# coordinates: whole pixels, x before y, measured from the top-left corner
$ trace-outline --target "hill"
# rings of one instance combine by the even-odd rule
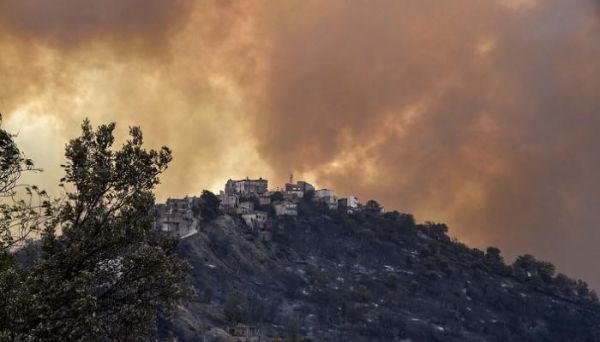
[[[198,233],[181,241],[177,252],[193,266],[191,281],[197,295],[181,305],[171,317],[164,317],[160,323],[162,336],[174,336],[180,341],[235,341],[226,332],[228,328],[240,323],[256,326],[265,340],[277,340],[276,336],[288,341],[600,341],[600,306],[594,291],[589,291],[585,282],[572,280],[561,274],[556,275],[552,265],[525,254],[509,267],[504,263],[498,249],[491,247],[484,252],[449,239],[446,225],[432,223],[416,224],[411,215],[389,212],[384,214],[365,212],[350,214],[305,203],[299,206],[299,217],[273,218],[272,241],[264,241],[236,215],[222,215],[203,223]]]

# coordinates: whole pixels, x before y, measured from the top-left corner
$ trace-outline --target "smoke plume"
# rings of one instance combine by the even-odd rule
[[[562,271],[600,285],[600,276],[594,269],[594,262],[600,255],[600,212],[596,209],[600,169],[600,75],[599,4],[590,0],[501,0],[311,1],[96,1],[91,5],[72,0],[4,0],[0,2],[0,76],[0,107],[32,155],[51,170],[61,157],[47,152],[45,146],[60,150],[85,115],[96,122],[117,120],[124,132],[128,124],[141,124],[151,145],[167,144],[175,150],[175,160],[159,191],[160,198],[198,193],[204,186],[216,190],[228,177],[267,176],[277,185],[291,172],[320,186],[382,202],[386,208],[415,213],[417,219],[449,222],[451,234],[479,247],[498,245],[508,258],[527,251],[555,263]],[[45,128],[54,134],[40,135],[33,127]]]

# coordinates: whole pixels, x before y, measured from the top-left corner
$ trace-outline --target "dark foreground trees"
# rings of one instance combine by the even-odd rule
[[[12,257],[14,249],[3,248],[6,261],[0,271],[0,340],[105,341],[146,341],[154,338],[157,315],[170,309],[176,301],[188,292],[183,281],[189,267],[173,253],[177,241],[160,234],[153,229],[154,188],[159,182],[159,176],[166,168],[171,159],[170,150],[164,147],[157,151],[144,149],[141,130],[135,127],[130,129],[130,137],[119,150],[113,150],[115,124],[103,125],[94,130],[87,120],[82,126],[82,135],[67,144],[64,184],[68,192],[60,202],[44,201],[41,205],[44,209],[39,226],[30,227],[41,232],[41,239],[32,243],[41,251],[29,267],[18,267]],[[16,158],[0,159],[0,170],[24,163],[24,159]],[[10,226],[15,218],[4,215],[2,226]]]
[[[218,197],[213,193],[207,190],[203,190],[203,191],[200,197],[200,213],[203,219],[212,220],[218,217],[220,213],[219,207],[220,201]]]

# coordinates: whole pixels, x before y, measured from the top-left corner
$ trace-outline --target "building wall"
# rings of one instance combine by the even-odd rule
[[[337,209],[338,207],[338,201],[336,196],[335,195],[335,191],[328,189],[322,189],[315,191],[315,199],[316,201],[320,201],[326,203],[330,209]]]
[[[260,196],[259,197],[259,203],[261,206],[266,205],[270,205],[271,203],[271,199],[269,194],[265,194]]]
[[[274,205],[274,209],[277,216],[298,216],[297,205],[296,203],[286,202],[282,202]]]
[[[346,208],[355,209],[359,207],[359,201],[357,197],[353,196],[348,196],[348,197],[340,199],[339,202],[340,207]]]
[[[315,198],[332,198],[336,196],[335,192],[334,190],[326,189],[322,189],[315,191]]]
[[[155,227],[161,231],[181,238],[193,235],[199,230],[199,220],[194,215],[192,209],[193,203],[199,199],[195,197],[187,197],[182,199],[168,199],[165,204],[160,204],[155,207],[157,217],[156,218]]]
[[[232,209],[236,207],[238,203],[238,198],[237,196],[228,194],[222,191],[221,190],[220,197],[221,202],[220,205],[221,209]]]
[[[261,178],[253,180],[252,179],[236,180],[228,180],[225,186],[225,193],[231,195],[241,195],[245,196],[250,195],[258,195],[266,193],[268,190],[268,180],[267,180]]]
[[[268,216],[266,212],[259,211],[255,211],[251,213],[242,214],[241,216],[247,225],[253,228],[264,228],[267,220]]]

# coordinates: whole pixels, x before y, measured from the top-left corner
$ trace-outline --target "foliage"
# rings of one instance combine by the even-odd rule
[[[118,151],[112,149],[114,124],[103,125],[94,131],[87,119],[82,126],[82,135],[69,143],[66,148],[65,177],[61,180],[69,190],[62,202],[51,205],[46,203],[45,221],[40,242],[41,254],[31,267],[23,269],[12,268],[0,274],[0,298],[6,298],[0,316],[0,335],[16,340],[87,340],[149,340],[154,336],[158,312],[171,309],[176,300],[189,292],[183,281],[189,267],[173,253],[177,241],[166,237],[153,229],[154,188],[159,182],[159,176],[166,168],[171,159],[171,151],[164,147],[158,151],[144,149],[141,129],[136,127],[130,128],[130,137]],[[5,216],[4,221],[13,219]]]
[[[487,262],[491,264],[498,263],[502,263],[504,262],[500,249],[499,249],[495,247],[488,247],[485,254],[485,258]]]
[[[518,278],[516,270],[504,263],[500,250],[494,247],[481,250],[468,247],[448,238],[448,227],[442,224],[430,223],[415,225],[413,220],[402,218],[403,214],[391,212],[382,215],[367,213],[362,210],[350,214],[341,210],[332,210],[326,215],[301,201],[302,210],[296,219],[274,218],[273,223],[279,232],[270,244],[246,239],[239,220],[218,220],[205,226],[198,239],[184,240],[181,251],[194,265],[194,276],[200,289],[210,286],[219,290],[211,306],[199,306],[191,303],[181,310],[177,319],[179,336],[187,340],[199,340],[205,327],[228,324],[214,316],[216,306],[223,308],[222,294],[239,293],[241,300],[234,306],[229,298],[227,306],[233,309],[246,308],[248,323],[257,323],[262,327],[274,327],[284,338],[286,324],[296,316],[301,332],[306,332],[316,341],[388,341],[408,339],[416,341],[449,341],[486,340],[495,341],[594,340],[589,332],[600,322],[600,305],[592,303],[594,295],[590,291],[585,298],[586,285],[568,279],[565,291],[558,289],[556,276],[549,284],[542,281],[542,273],[551,274],[551,268],[543,262],[526,257],[516,267],[532,268],[532,277]],[[222,253],[217,244],[229,247],[230,253]],[[239,310],[231,310],[229,317],[240,317]],[[207,269],[207,261],[219,267]],[[218,238],[215,231],[227,238]]]
[[[415,225],[415,221],[413,215],[404,213],[401,213],[395,210],[393,211],[387,212],[382,215],[386,219],[398,222],[405,226],[410,227],[416,226]]]
[[[219,207],[220,201],[217,196],[213,193],[207,190],[203,190],[203,191],[200,197],[200,211],[202,218],[208,220],[212,220],[218,217],[220,213]]]
[[[8,254],[11,249],[21,245],[33,233],[38,232],[41,225],[48,215],[52,205],[45,191],[37,187],[19,183],[20,177],[27,172],[38,172],[42,170],[35,167],[32,160],[25,157],[18,147],[14,140],[15,136],[0,127],[0,271],[10,266],[10,258]]]
[[[447,224],[430,222],[429,221],[421,225],[422,230],[428,235],[436,240],[449,242],[450,238],[447,236],[448,230]]]
[[[379,213],[382,211],[382,207],[381,206],[377,201],[373,200],[368,200],[365,205],[365,209],[367,212],[374,213]]]
[[[516,276],[522,279],[529,279],[535,283],[544,284],[550,284],[554,280],[555,270],[555,266],[549,262],[539,261],[534,257],[528,254],[526,254],[517,258],[513,264],[513,270]]]

